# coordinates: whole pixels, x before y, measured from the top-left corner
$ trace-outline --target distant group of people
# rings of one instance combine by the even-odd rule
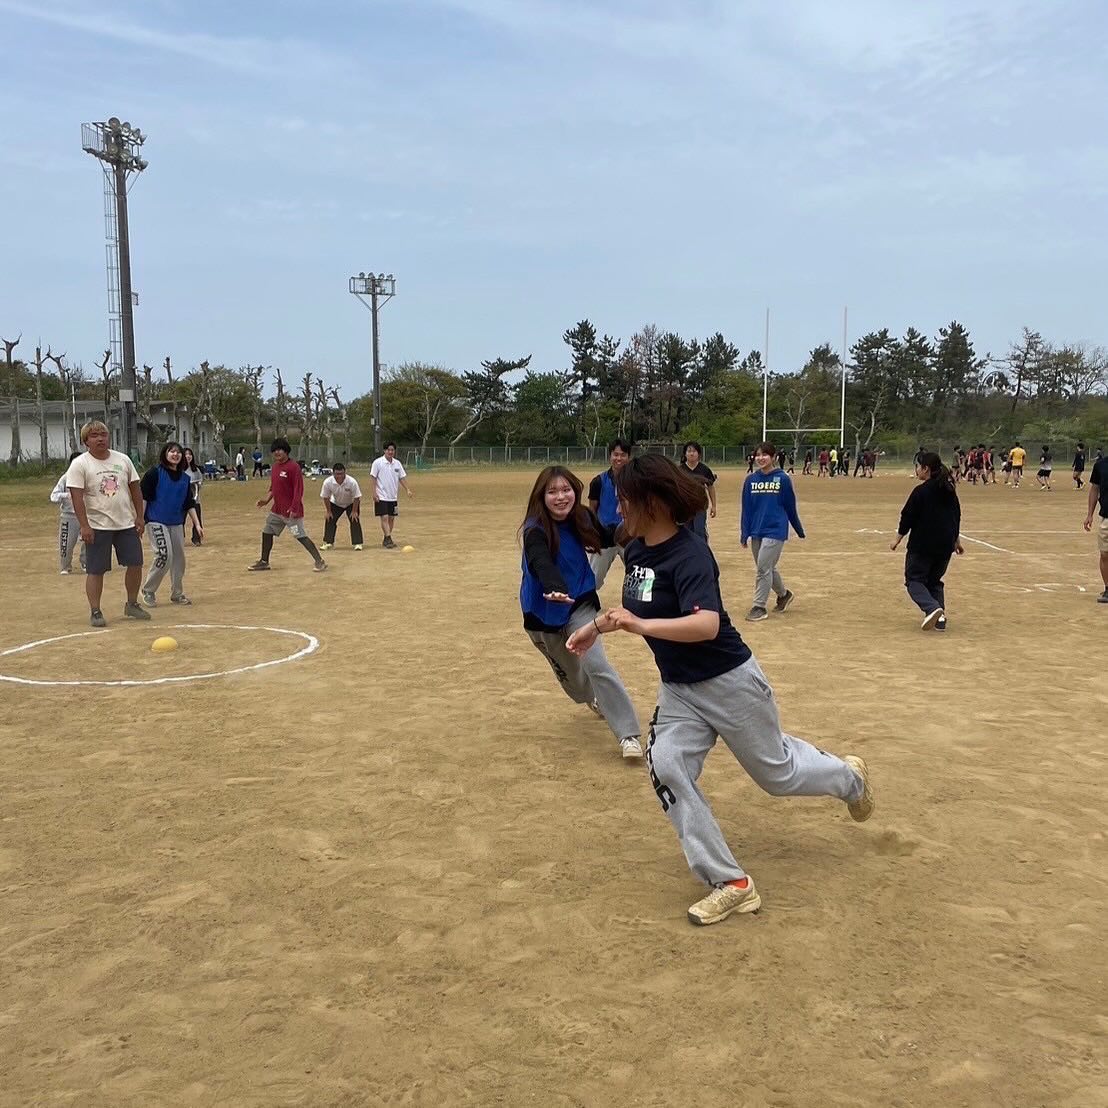
[[[49,499],[59,507],[58,554],[60,574],[69,575],[79,547],[79,566],[85,573],[91,625],[99,629],[108,625],[101,606],[105,573],[111,572],[112,558],[125,569],[125,617],[138,620],[150,620],[148,608],[156,607],[159,588],[168,575],[171,604],[191,605],[184,588],[186,528],[191,525],[191,544],[201,546],[205,538],[200,498],[207,467],[200,467],[192,449],[171,441],[162,446],[156,463],[140,477],[129,456],[109,448],[109,428],[99,420],[83,425],[80,437],[85,450],[71,453],[68,469],[52,489]],[[261,557],[248,569],[267,570],[274,539],[286,529],[306,548],[317,571],[326,570],[326,563],[308,535],[303,511],[303,473],[286,439],[278,437],[271,445],[270,494],[257,502],[258,507],[271,507],[262,530]],[[334,546],[338,521],[346,514],[350,522],[352,546],[359,551],[364,547],[360,521],[361,488],[338,461],[323,484],[320,495],[324,510],[324,550]],[[371,468],[375,517],[380,521],[385,549],[394,549],[393,530],[400,487],[411,497],[403,465],[396,458],[396,443],[389,443]],[[144,579],[143,535],[149,538],[153,558]],[[241,450],[236,459],[236,471],[243,466]]]

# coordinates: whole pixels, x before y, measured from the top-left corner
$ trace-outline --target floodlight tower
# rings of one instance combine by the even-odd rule
[[[137,438],[135,410],[136,390],[136,367],[130,259],[127,196],[130,178],[149,166],[140,153],[147,136],[128,122],[111,117],[108,121],[82,124],[82,149],[102,162],[105,180],[104,199],[109,307],[109,332],[113,366],[120,374],[119,398],[123,411],[124,450],[129,454],[135,449]]]
[[[382,453],[382,412],[381,405],[378,313],[381,307],[395,295],[395,277],[391,274],[368,274],[361,272],[349,279],[348,291],[357,297],[371,311],[372,321],[372,384],[374,403],[373,415],[374,427],[374,448],[376,456]]]

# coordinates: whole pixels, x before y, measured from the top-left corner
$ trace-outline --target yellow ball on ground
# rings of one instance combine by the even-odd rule
[[[156,653],[171,652],[177,649],[178,645],[177,641],[173,637],[166,636],[157,638],[152,645],[151,650]]]
[[[411,545],[406,545],[402,547],[402,553],[409,553],[414,552],[415,548]]]

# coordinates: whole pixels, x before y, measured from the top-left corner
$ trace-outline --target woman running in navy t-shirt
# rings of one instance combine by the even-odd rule
[[[702,507],[703,488],[662,455],[649,455],[630,461],[616,477],[625,528],[632,538],[625,549],[624,607],[612,609],[581,626],[569,639],[568,648],[579,655],[594,648],[598,634],[619,630],[643,636],[654,655],[662,680],[648,745],[647,760],[654,790],[678,835],[691,870],[713,890],[687,910],[691,923],[703,925],[720,922],[733,912],[755,912],[762,903],[753,881],[736,861],[697,783],[707,754],[720,736],[753,780],[770,794],[832,796],[846,802],[855,821],[867,820],[875,807],[864,760],[853,755],[840,759],[781,731],[773,690],[721,604],[718,567],[709,548],[682,525]]]

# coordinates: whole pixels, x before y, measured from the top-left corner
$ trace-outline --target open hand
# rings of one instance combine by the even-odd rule
[[[548,593],[544,593],[544,599],[553,603],[570,604],[574,602],[574,598],[563,592],[552,592]]]

